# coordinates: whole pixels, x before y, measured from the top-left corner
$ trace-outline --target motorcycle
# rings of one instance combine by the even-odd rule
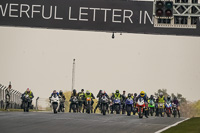
[[[31,100],[28,94],[26,95],[24,95],[23,100],[23,106],[24,112],[29,112],[29,108],[31,101]]]
[[[86,97],[86,103],[85,107],[86,109],[86,113],[90,114],[91,112],[91,108],[92,110],[91,105],[92,100],[89,96],[87,99]]]
[[[59,111],[64,112],[65,112],[65,108],[64,105],[65,101],[62,97],[60,100],[60,104],[58,112],[61,112]]]
[[[51,102],[52,111],[53,111],[55,115],[58,111],[60,104],[60,100],[58,95],[57,94],[53,94],[50,100]]]
[[[136,98],[134,98],[133,107],[133,115],[135,115],[138,111],[137,107],[136,106],[136,102],[137,104]]]
[[[164,117],[164,107],[165,109],[164,103],[158,103],[158,114],[159,112],[158,117],[160,113],[161,117]]]
[[[126,106],[127,116],[130,116],[132,111],[133,105],[133,99],[131,98],[127,98],[126,101]]]
[[[114,106],[113,104],[114,108],[115,112],[116,110],[116,114],[120,114],[121,106],[121,102],[120,98],[115,98],[114,101]]]
[[[167,117],[171,117],[172,111],[171,113],[172,105],[170,101],[168,101],[165,105]]]
[[[79,97],[78,102],[79,103],[79,112],[81,112],[82,111],[82,112],[85,112],[83,111],[84,110],[83,103],[85,103],[83,102],[84,100],[83,100],[83,97]],[[83,109],[83,110],[82,110]]]
[[[100,103],[101,104],[100,107],[101,113],[103,113],[103,115],[106,115],[106,112],[108,108],[108,98],[106,96],[102,96]]]
[[[154,112],[155,106],[155,104],[153,100],[150,100],[148,105],[149,109],[149,112],[152,117]]]
[[[144,99],[140,97],[137,101],[136,106],[138,109],[138,114],[139,118],[143,118],[143,117],[145,110],[145,104]]]
[[[73,96],[71,102],[71,107],[74,113],[76,113],[77,112],[78,114],[78,105],[77,107],[78,103],[78,100],[76,96]]]
[[[177,115],[177,108],[176,104],[172,104],[172,112],[174,113],[172,113],[174,117],[174,119]]]

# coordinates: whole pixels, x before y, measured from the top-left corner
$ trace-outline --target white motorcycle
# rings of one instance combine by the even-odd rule
[[[51,100],[51,103],[52,111],[55,113],[53,114],[57,113],[60,106],[60,99],[58,95],[57,94],[53,94],[53,95],[50,100]]]

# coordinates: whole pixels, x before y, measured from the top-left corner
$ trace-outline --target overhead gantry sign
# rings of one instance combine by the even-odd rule
[[[182,21],[177,22],[174,20],[179,20],[180,18],[185,20],[184,16],[180,16],[179,8],[174,1],[161,1],[159,4],[159,1],[152,2],[142,1],[122,1],[118,0],[114,1],[100,0],[35,0],[0,0],[0,26],[30,27],[37,28],[61,29],[82,30],[92,31],[113,32],[121,32],[134,33],[149,34],[182,35],[196,36],[200,36],[200,32],[198,32],[199,27],[198,24],[199,21],[196,15],[190,15],[191,24],[187,26],[184,25],[178,30],[173,27],[179,28],[174,24],[180,23],[182,24]],[[188,10],[192,11],[194,9],[187,6],[181,6],[185,10],[184,14],[188,13],[186,8],[191,8]],[[198,14],[200,10],[197,8],[195,8],[196,13]],[[189,27],[191,29],[186,29]]]

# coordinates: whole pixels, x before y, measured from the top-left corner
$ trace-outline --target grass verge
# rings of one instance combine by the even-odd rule
[[[187,121],[181,123],[174,127],[170,128],[167,130],[161,133],[200,133],[200,117],[195,117],[193,118],[192,118],[188,120],[185,120]]]

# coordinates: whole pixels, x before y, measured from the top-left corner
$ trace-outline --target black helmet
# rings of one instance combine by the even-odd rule
[[[135,98],[137,95],[137,93],[134,93]]]
[[[177,97],[175,95],[174,100],[177,100]]]
[[[155,97],[152,95],[151,94],[150,99],[153,99]]]
[[[81,89],[82,93],[84,90],[85,89]]]
[[[91,93],[87,90],[86,93],[88,95]]]
[[[58,92],[55,90],[52,92],[55,94]]]
[[[76,94],[76,90],[74,88],[73,93],[74,94]]]
[[[131,94],[129,92],[128,95],[129,99],[131,96]]]
[[[167,99],[170,100],[171,98],[170,94],[169,96],[168,94]]]
[[[59,94],[62,95],[63,93],[62,89],[61,91],[60,89]]]

